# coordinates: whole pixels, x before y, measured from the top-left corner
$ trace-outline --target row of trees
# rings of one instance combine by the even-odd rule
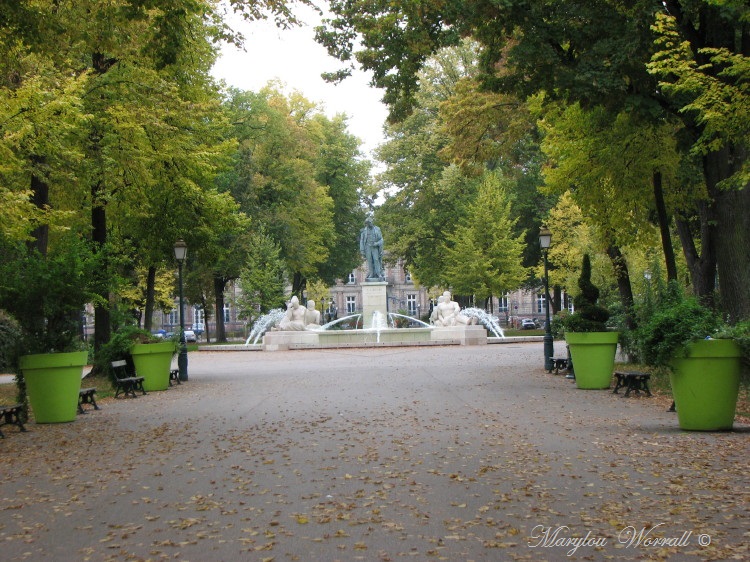
[[[318,31],[318,38],[334,56],[372,71],[374,84],[385,89],[391,112],[391,137],[381,156],[393,165],[383,178],[387,199],[381,218],[418,278],[430,285],[441,281],[442,272],[472,269],[479,264],[467,245],[466,225],[490,217],[478,215],[477,191],[489,169],[507,189],[517,222],[502,247],[526,230],[528,244],[543,217],[556,235],[551,255],[553,284],[575,291],[573,280],[582,252],[595,249],[602,257],[594,263],[614,281],[628,322],[632,323],[633,285],[629,269],[665,271],[668,279],[686,280],[705,302],[718,305],[731,321],[750,318],[750,168],[747,157],[750,123],[748,91],[750,44],[750,9],[743,0],[640,1],[625,3],[607,0],[584,3],[559,0],[540,2],[479,0],[384,2],[333,0],[332,15]],[[488,289],[478,273],[470,285],[482,296]],[[532,265],[536,257],[527,252],[525,265]],[[444,280],[462,286],[458,276]]]
[[[355,229],[361,222],[360,195],[370,170],[360,157],[358,141],[347,132],[344,116],[327,117],[311,102],[296,94],[285,95],[277,84],[256,93],[223,90],[209,75],[221,41],[242,41],[223,23],[221,5],[209,0],[34,0],[0,0],[0,272],[0,306],[28,325],[30,351],[61,350],[65,342],[53,338],[76,329],[84,302],[95,304],[95,345],[98,349],[137,309],[147,330],[155,308],[171,309],[174,284],[173,243],[182,237],[190,247],[186,283],[190,302],[203,304],[208,314],[215,305],[218,339],[223,339],[223,295],[226,284],[244,274],[247,284],[246,309],[284,302],[277,288],[288,277],[300,291],[308,278],[332,279],[351,270],[356,262]],[[295,24],[290,2],[237,0],[226,4],[249,20],[273,16],[280,26]]]

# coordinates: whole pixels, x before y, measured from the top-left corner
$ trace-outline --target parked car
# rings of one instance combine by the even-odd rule
[[[525,330],[528,329],[537,329],[537,325],[533,319],[523,319],[521,324],[521,328]]]
[[[185,330],[184,334],[186,343],[187,342],[197,342],[197,337],[195,331],[191,330]]]

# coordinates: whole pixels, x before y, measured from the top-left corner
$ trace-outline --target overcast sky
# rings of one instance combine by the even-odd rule
[[[327,84],[319,75],[341,68],[340,62],[328,56],[324,48],[314,41],[314,28],[319,20],[317,14],[303,6],[295,6],[295,14],[308,24],[294,29],[278,30],[272,22],[263,21],[248,23],[237,19],[231,20],[232,27],[245,35],[244,52],[232,46],[225,46],[213,70],[214,76],[225,81],[228,85],[250,91],[258,91],[270,80],[279,79],[285,84],[286,92],[298,90],[309,100],[320,104],[327,115],[332,116],[338,113],[344,113],[349,116],[349,131],[363,142],[362,150],[368,157],[374,148],[383,141],[382,127],[387,115],[387,110],[381,102],[382,91],[368,86],[368,76],[359,71],[338,85]]]

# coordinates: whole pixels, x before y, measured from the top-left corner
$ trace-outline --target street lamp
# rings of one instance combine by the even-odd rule
[[[550,230],[543,224],[539,233],[539,240],[540,246],[543,252],[544,260],[545,305],[545,313],[546,317],[544,341],[544,352],[545,356],[544,360],[545,370],[551,372],[553,368],[554,345],[551,331],[550,312],[550,300],[548,270],[548,251],[551,244],[552,234]]]
[[[183,289],[183,280],[182,269],[187,253],[187,245],[181,238],[174,243],[174,254],[178,264],[179,292],[179,309],[180,331],[180,341],[178,357],[178,363],[179,381],[188,381],[188,373],[187,368],[188,364],[187,347],[185,337],[184,306]]]

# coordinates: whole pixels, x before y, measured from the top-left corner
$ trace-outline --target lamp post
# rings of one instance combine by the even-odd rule
[[[546,315],[544,342],[544,352],[545,356],[544,360],[545,370],[551,372],[553,368],[554,345],[551,331],[550,312],[549,277],[548,276],[548,250],[551,244],[552,232],[543,224],[539,233],[539,240],[540,246],[543,252],[544,262],[545,303],[545,317]]]
[[[183,288],[183,280],[182,269],[187,253],[187,245],[181,238],[174,243],[174,252],[175,258],[178,263],[179,295],[180,340],[178,358],[178,363],[179,381],[188,381],[188,373],[187,369],[188,365],[187,347],[185,337],[184,307]]]

